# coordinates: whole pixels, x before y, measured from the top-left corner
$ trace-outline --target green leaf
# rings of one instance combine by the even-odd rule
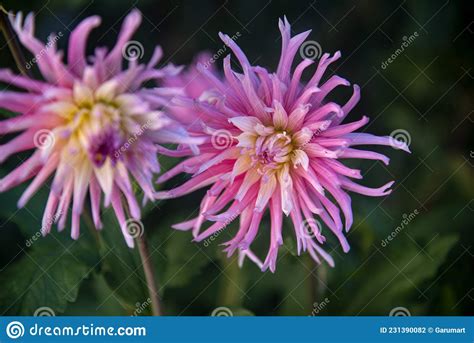
[[[442,236],[438,235],[432,239],[412,241],[408,236],[400,236],[386,248],[378,247],[371,258],[361,268],[354,277],[354,281],[347,282],[339,293],[350,294],[345,298],[348,305],[344,310],[351,314],[368,314],[387,315],[391,309],[397,306],[409,307],[413,310],[419,304],[424,302],[424,291],[429,288],[430,280],[434,278],[438,269],[445,260],[448,253],[457,241],[459,236],[451,234]],[[356,293],[352,294],[349,289],[357,289]],[[361,278],[360,275],[370,275],[369,278]]]
[[[181,287],[189,284],[193,277],[201,274],[202,269],[213,261],[214,257],[214,252],[212,246],[218,246],[218,242],[214,241],[211,243],[211,248],[203,245],[191,243],[191,238],[189,233],[171,232],[170,237],[165,249],[166,261],[166,271],[162,281],[165,287]]]
[[[49,307],[56,313],[64,312],[68,303],[76,300],[81,281],[87,277],[91,271],[90,267],[75,256],[72,251],[42,242],[37,244],[29,251],[25,251],[25,256],[2,272],[0,279],[2,290],[0,294],[0,306],[5,314],[20,315],[33,315],[36,310],[41,307]]]
[[[114,296],[119,298],[125,305],[132,309],[139,303],[144,302],[148,297],[146,282],[143,272],[137,248],[131,249],[126,244],[120,227],[114,215],[112,210],[106,210],[103,216],[103,220],[104,228],[100,231],[101,243],[102,269],[103,275]]]

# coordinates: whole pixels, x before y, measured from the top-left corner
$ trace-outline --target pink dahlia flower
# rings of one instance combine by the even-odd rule
[[[71,235],[76,240],[80,233],[80,217],[88,192],[95,226],[101,229],[100,206],[102,195],[106,207],[111,204],[121,225],[127,244],[133,247],[133,238],[127,230],[126,215],[122,201],[123,197],[131,217],[140,219],[140,207],[136,199],[132,182],[136,182],[144,193],[144,202],[154,197],[152,174],[159,172],[156,143],[163,142],[199,143],[185,135],[185,131],[159,110],[166,103],[169,96],[177,94],[177,90],[170,88],[144,88],[143,83],[151,81],[157,81],[166,76],[175,75],[180,69],[170,65],[162,69],[155,68],[162,55],[161,49],[157,46],[149,63],[145,65],[138,63],[142,47],[137,41],[129,41],[141,22],[141,14],[135,9],[125,19],[116,44],[110,52],[103,48],[97,48],[93,56],[86,58],[85,53],[88,35],[102,20],[96,16],[90,17],[81,22],[71,33],[68,46],[67,62],[63,62],[63,52],[56,49],[57,35],[51,35],[46,45],[34,37],[34,19],[31,13],[23,22],[21,13],[10,19],[20,41],[35,57],[26,67],[37,65],[44,79],[40,81],[13,74],[8,70],[0,69],[0,80],[20,90],[0,90],[0,107],[19,114],[14,117],[0,122],[0,134],[19,133],[16,137],[0,147],[0,162],[21,151],[33,150],[32,155],[8,175],[0,179],[0,191],[5,191],[33,178],[28,187],[19,200],[18,206],[22,207],[49,178],[53,175],[52,185],[43,218],[42,233],[47,234],[51,229],[53,222],[58,222],[59,231],[65,228],[69,208],[72,202],[72,216]],[[128,68],[122,69],[123,58],[129,59]]]
[[[224,78],[219,77],[203,64],[197,66],[202,83],[190,82],[190,75],[196,77],[196,70],[183,77],[182,85],[187,85],[187,93],[196,96],[195,85],[209,84],[209,88],[194,99],[182,96],[175,103],[188,111],[185,122],[194,136],[207,139],[201,147],[201,155],[189,158],[161,176],[159,181],[163,182],[181,172],[192,173],[192,178],[181,186],[158,194],[159,198],[174,198],[212,184],[202,201],[198,218],[175,225],[178,230],[193,230],[195,241],[201,241],[225,228],[235,218],[240,217],[240,227],[234,238],[224,244],[229,255],[239,250],[241,262],[246,255],[264,270],[275,270],[279,246],[283,244],[282,233],[283,214],[291,218],[299,252],[307,250],[318,264],[323,257],[332,267],[333,259],[321,247],[325,241],[325,232],[320,229],[319,218],[337,238],[346,253],[350,248],[344,234],[352,226],[353,218],[349,191],[371,196],[389,195],[392,182],[375,189],[357,184],[351,179],[362,179],[360,171],[345,166],[341,161],[347,159],[363,159],[380,160],[388,165],[389,159],[379,153],[352,148],[361,145],[394,145],[390,137],[379,137],[368,134],[354,132],[368,122],[368,117],[346,124],[341,123],[360,99],[359,87],[354,84],[352,97],[343,105],[328,101],[327,96],[336,86],[349,86],[349,82],[336,75],[321,83],[322,77],[329,65],[340,57],[339,51],[333,56],[323,55],[313,76],[305,84],[301,79],[302,72],[314,62],[304,58],[292,72],[292,62],[310,31],[291,37],[290,25],[286,19],[278,24],[282,35],[282,51],[276,73],[271,73],[264,68],[251,65],[246,56],[229,36],[220,34],[221,38],[237,57],[243,73],[232,70],[230,56],[224,58]],[[270,215],[270,241],[268,254],[263,262],[249,249],[261,229],[260,225],[267,208]],[[192,153],[188,147],[173,151],[164,151],[170,155],[181,156]],[[215,222],[209,228],[201,229],[204,220]],[[408,151],[408,146],[396,143],[395,147]],[[344,216],[344,225],[341,218],[340,209]]]

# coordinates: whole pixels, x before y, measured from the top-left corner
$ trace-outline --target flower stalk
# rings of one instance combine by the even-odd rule
[[[28,76],[32,76],[30,71],[26,67],[26,60],[22,51],[17,37],[12,27],[8,17],[8,13],[2,5],[0,5],[0,29],[4,36],[11,52],[18,69],[23,75]]]
[[[152,311],[153,316],[163,316],[162,306],[159,297],[158,289],[156,279],[147,241],[144,235],[139,235],[136,239],[140,257],[143,269],[145,274],[147,285],[148,290],[151,301]]]

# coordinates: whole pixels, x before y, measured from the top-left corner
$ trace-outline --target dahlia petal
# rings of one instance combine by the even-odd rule
[[[20,88],[30,91],[34,93],[43,93],[46,89],[52,87],[48,83],[37,81],[24,76],[18,75],[13,74],[9,69],[0,69],[0,81],[2,81]]]
[[[239,175],[245,172],[251,168],[251,160],[249,156],[247,155],[240,155],[242,156],[238,157],[234,165],[232,172],[232,180]]]
[[[127,202],[129,211],[132,218],[139,220],[141,216],[140,211],[140,207],[138,204],[133,191],[132,188],[129,177],[128,172],[122,162],[116,165],[117,170],[117,174],[115,180],[115,182],[124,195]]]
[[[101,188],[104,193],[105,197],[104,201],[105,207],[109,206],[111,199],[114,180],[114,173],[111,161],[108,158],[103,165],[99,168],[94,168],[94,174]]]
[[[0,193],[8,190],[33,177],[39,170],[42,166],[42,163],[40,153],[36,152],[29,158],[15,169],[5,176],[4,178],[0,179]]]
[[[314,61],[310,59],[304,59],[296,68],[293,74],[292,80],[286,96],[286,103],[288,104],[292,103],[295,99],[295,96],[300,86],[300,82],[301,78],[303,72],[306,68],[314,63]]]
[[[249,116],[241,116],[243,117],[238,117],[230,118],[228,121],[238,128],[242,131],[246,132],[257,133],[254,128],[258,125],[262,125],[262,123],[258,118]]]
[[[58,231],[62,231],[65,227],[70,203],[72,196],[74,179],[72,175],[68,180],[65,181],[64,186],[62,190],[59,204],[57,210],[56,214],[56,218],[59,218],[58,225]]]
[[[353,216],[351,206],[351,198],[347,194],[339,188],[334,186],[324,177],[320,174],[322,178],[321,184],[330,192],[339,205],[344,215],[345,219],[345,227],[347,233],[352,225],[353,221]]]
[[[274,102],[273,120],[273,124],[276,129],[286,129],[286,128],[288,124],[288,119],[289,119],[285,109],[283,107],[281,103],[277,101]]]
[[[84,201],[86,196],[89,182],[92,172],[92,168],[87,165],[82,166],[84,167],[74,170],[74,185],[73,204],[73,208],[72,212],[73,216],[80,216],[83,210]],[[73,238],[79,238],[79,232],[72,232]],[[79,230],[78,226],[76,230]]]
[[[313,138],[314,134],[312,130],[306,127],[303,127],[300,131],[296,132],[293,136],[293,142],[294,142],[296,146],[303,147],[310,142],[311,139]]]
[[[321,91],[318,95],[317,97],[317,101],[321,101],[324,98],[333,90],[337,87],[340,86],[346,86],[346,87],[350,85],[350,82],[343,78],[339,76],[335,75],[333,75],[330,79],[320,86]]]
[[[315,252],[316,252],[322,256],[328,263],[331,267],[334,267],[335,265],[333,258],[320,247],[314,242],[310,240],[308,250],[311,256],[315,261],[319,263],[319,259],[316,254]]]
[[[121,230],[123,234],[126,244],[131,248],[135,247],[134,246],[134,242],[133,238],[130,234],[127,229],[127,224],[125,214],[122,205],[121,198],[116,186],[115,188],[114,186],[111,198],[111,203],[114,210],[117,218],[120,224]]]
[[[197,237],[199,234],[202,225],[205,220],[205,218],[204,214],[215,202],[217,197],[215,196],[210,195],[209,191],[205,196],[202,202],[201,202],[199,214],[194,223],[193,228],[193,232],[192,230],[193,237]]]
[[[37,107],[42,100],[40,96],[27,93],[21,93],[10,91],[0,91],[0,100],[2,107],[10,111],[23,113],[28,112],[33,112]]]
[[[311,240],[313,235],[319,243],[323,244],[326,240],[326,239],[322,234],[321,229],[316,222],[311,212],[304,202],[300,201],[299,204],[302,212],[305,219],[303,225],[306,226],[306,230],[308,230],[308,226],[311,230],[311,231],[306,233],[308,233],[310,237],[309,237]]]
[[[172,228],[181,231],[187,231],[192,229],[193,228],[196,221],[196,218],[187,221],[175,224],[172,225]]]
[[[347,148],[338,153],[338,157],[341,158],[350,158],[361,159],[378,160],[382,161],[385,165],[388,165],[390,160],[387,156],[375,152],[369,151],[360,150],[349,148]]]
[[[90,32],[96,27],[100,25],[101,21],[100,17],[96,16],[92,16],[83,20],[71,33],[69,41],[68,60],[69,65],[71,65],[71,70],[77,75],[81,75],[85,68],[87,63],[86,60],[85,53],[87,41]]]
[[[258,137],[256,134],[247,132],[244,132],[237,136],[238,143],[239,142],[236,147],[251,148],[255,145],[257,137]]]
[[[278,179],[281,193],[282,211],[288,216],[290,212],[293,208],[292,189],[292,180],[289,174],[288,166],[282,168],[278,175]]]
[[[18,207],[21,208],[26,204],[33,195],[43,184],[46,180],[54,171],[57,166],[59,158],[57,154],[54,155],[48,160],[43,167],[38,173],[32,182],[23,193],[18,202]]]
[[[207,161],[207,162],[203,163],[196,173],[196,175],[201,173],[218,164],[225,160],[230,159],[235,159],[239,157],[240,156],[239,149],[235,148],[231,148],[225,150],[221,153]]]
[[[342,125],[338,125],[331,127],[323,132],[322,131],[321,136],[331,137],[334,136],[339,136],[350,133],[362,127],[368,123],[369,119],[368,117],[364,116],[358,121]]]
[[[238,199],[240,202],[252,187],[254,185],[260,180],[261,176],[259,173],[252,169],[250,169],[245,175],[243,182],[240,188],[235,197],[237,201]]]
[[[176,197],[184,195],[193,192],[193,191],[211,184],[219,179],[223,173],[230,171],[232,167],[227,164],[219,164],[196,176],[182,185],[169,191],[156,192],[155,197],[157,199],[167,199]]]
[[[216,200],[216,201],[204,211],[203,210],[202,214],[207,217],[216,213],[221,210],[230,202],[235,198],[237,192],[242,184],[243,179],[239,179],[227,188],[225,190]]]
[[[357,184],[346,178],[342,178],[342,185],[345,189],[361,194],[369,196],[384,196],[389,194],[393,191],[389,189],[394,183],[394,181],[389,182],[381,187],[377,188],[371,188],[367,187]]]
[[[16,153],[34,148],[35,147],[34,138],[35,134],[35,130],[28,130],[17,136],[6,144],[0,146],[0,163],[3,163],[7,158]]]
[[[132,10],[127,16],[124,21],[122,25],[120,33],[116,43],[114,47],[111,51],[107,56],[104,62],[108,69],[110,74],[112,75],[116,73],[121,69],[122,55],[122,50],[125,45],[130,39],[134,33],[137,29],[141,22],[141,15],[140,11],[136,10]]]
[[[97,181],[97,180],[93,173],[91,176],[89,188],[91,205],[92,214],[94,225],[97,229],[102,229],[103,225],[100,216],[100,201],[101,195],[100,190],[100,186]]]
[[[43,214],[41,230],[41,232],[43,236],[49,233],[51,229],[51,227],[53,223],[54,213],[56,210],[59,200],[58,196],[53,192],[50,192],[45,210]]]
[[[272,175],[267,179],[266,180],[262,178],[260,182],[259,192],[257,198],[255,206],[255,211],[259,212],[263,212],[268,202],[274,193],[275,189],[276,189],[277,183],[275,175]]]
[[[330,158],[336,158],[341,157],[340,152],[327,149],[316,143],[309,143],[304,146],[304,150],[307,154],[307,155],[311,157]]]
[[[292,154],[291,160],[295,168],[299,165],[301,165],[302,166],[304,170],[308,170],[309,164],[309,159],[307,154],[302,150],[301,150],[298,149],[293,151],[293,156]]]
[[[304,227],[305,223],[303,220],[298,202],[294,200],[293,209],[290,213],[290,217],[292,221],[296,239],[297,245],[297,251],[298,257],[302,251],[306,251],[307,247],[307,242],[306,237],[308,234],[304,232]]]
[[[395,145],[392,137],[388,136],[381,137],[366,133],[348,133],[342,137],[350,140],[352,146],[359,145],[383,145],[395,147],[410,153],[409,147],[405,142],[397,141]]]
[[[271,231],[270,247],[267,256],[262,267],[263,272],[268,268],[269,268],[271,272],[275,272],[279,246],[283,244],[283,240],[281,235],[283,219],[282,215],[281,200],[279,192],[275,192],[275,194],[272,198],[270,204]]]
[[[256,191],[252,191],[247,193],[247,194],[242,201],[235,201],[231,206],[228,211],[222,214],[208,217],[212,220],[216,220],[217,222],[203,232],[196,236],[194,240],[198,242],[208,237],[216,232],[221,230],[229,225],[232,221],[236,219],[241,212],[254,200],[256,195]]]
[[[305,205],[312,213],[316,214],[320,214],[323,210],[317,206],[310,197],[308,193],[309,193],[303,181],[299,178],[295,178],[294,181],[295,187],[298,193]],[[317,186],[321,187],[320,185]]]
[[[247,192],[242,200],[238,200],[234,201],[227,211],[216,215],[211,215],[205,214],[206,218],[211,221],[217,221],[230,223],[232,221],[252,202],[254,201],[257,195],[257,188],[253,188]]]
[[[250,72],[248,67],[244,66],[244,76],[242,82],[243,88],[246,95],[250,103],[253,110],[253,114],[258,118],[264,123],[270,123],[270,116],[265,110],[265,104],[262,102],[254,88],[254,86],[250,78]]]
[[[250,63],[247,58],[243,52],[234,41],[235,40],[231,39],[228,35],[219,32],[219,36],[224,43],[233,51],[240,63],[243,68],[246,67],[250,67]]]
[[[248,250],[239,250],[239,255],[238,264],[240,268],[241,266],[242,268],[245,257],[247,257],[253,262],[261,269],[263,268],[263,264],[261,261],[254,253],[247,249]]]
[[[308,83],[307,82],[306,88],[311,87],[318,86],[320,81],[328,66],[339,59],[341,55],[339,50],[331,57],[329,57],[330,55],[326,53],[322,56],[320,60],[317,68],[315,73]]]
[[[200,155],[190,158],[180,163],[168,171],[164,173],[157,179],[157,183],[163,183],[169,180],[175,176],[183,172],[196,173],[196,168],[200,165],[205,161],[210,159],[213,155],[209,153],[205,153]]]
[[[338,161],[333,159],[325,159],[324,162],[325,164],[329,165],[330,168],[336,172],[342,175],[358,179],[362,179],[361,171],[356,169],[352,169],[344,165]]]
[[[345,117],[346,116],[352,110],[359,101],[360,99],[360,87],[357,85],[353,85],[353,94],[347,103],[344,105],[342,109]],[[343,119],[342,117],[341,120]]]
[[[242,241],[239,244],[240,250],[248,250],[253,241],[257,235],[261,220],[263,216],[263,211],[254,211],[250,225],[248,230]],[[262,267],[260,264],[260,268]],[[257,201],[258,203],[258,198]]]
[[[332,120],[334,118],[342,115],[343,114],[342,110],[340,106],[334,103],[330,102],[318,108],[306,116],[306,120],[305,125],[308,126],[312,124],[318,123],[324,119],[328,119]]]
[[[248,207],[243,210],[240,216],[240,222],[239,229],[236,235],[231,240],[224,243],[221,245],[228,246],[224,250],[227,254],[228,257],[232,256],[237,249],[239,249],[239,245],[245,236],[250,226],[251,221],[253,216],[252,203]]]

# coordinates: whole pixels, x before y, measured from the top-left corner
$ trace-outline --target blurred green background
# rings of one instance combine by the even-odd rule
[[[363,168],[364,185],[377,186],[396,179],[395,191],[387,198],[353,197],[354,225],[348,236],[352,249],[345,255],[333,239],[325,247],[336,260],[336,267],[317,266],[307,255],[297,257],[289,223],[285,227],[285,246],[281,248],[276,273],[263,273],[247,260],[240,271],[234,258],[226,260],[219,245],[235,233],[235,224],[208,245],[191,243],[191,234],[171,230],[170,225],[195,215],[203,191],[175,200],[160,202],[148,207],[144,220],[166,313],[170,315],[209,315],[218,307],[229,307],[234,315],[388,315],[394,308],[403,307],[413,315],[472,315],[474,306],[473,220],[474,208],[473,165],[473,24],[472,7],[469,2],[419,1],[338,1],[297,2],[293,1],[107,1],[91,0],[49,1],[3,1],[7,10],[37,13],[37,34],[44,40],[50,32],[61,32],[67,37],[80,20],[95,13],[103,17],[103,25],[92,33],[89,49],[95,44],[112,47],[123,18],[131,8],[138,7],[144,15],[143,24],[134,38],[145,46],[145,58],[150,57],[155,44],[161,44],[165,53],[164,63],[188,64],[199,51],[215,52],[223,46],[217,35],[220,30],[231,35],[240,32],[238,43],[253,63],[274,69],[279,59],[280,43],[277,19],[286,14],[295,34],[312,28],[310,39],[317,41],[325,52],[342,51],[342,57],[325,77],[335,72],[362,87],[362,99],[348,119],[353,120],[367,114],[371,119],[367,132],[385,136],[398,129],[407,130],[412,155],[387,148],[374,148],[392,158],[389,167],[373,162],[351,163]],[[26,244],[38,232],[47,192],[42,190],[24,209],[18,210],[15,205],[25,185],[0,195],[0,312],[4,315],[32,315],[38,308],[48,307],[58,315],[118,315],[149,314],[148,297],[137,251],[126,248],[117,223],[109,210],[104,211],[105,229],[97,235],[88,230],[84,220],[80,241],[70,241],[68,230]],[[266,218],[254,250],[263,257],[268,245],[268,222]],[[2,36],[0,66],[17,70]],[[389,64],[382,66],[414,31],[419,36]],[[405,217],[414,213],[414,218],[387,244],[381,243],[401,225]],[[13,157],[0,166],[0,176],[4,176],[18,161]],[[350,90],[338,90],[334,99],[347,99]],[[163,186],[168,188],[184,180],[183,175]],[[165,169],[177,162],[160,158]],[[65,48],[68,39],[59,39],[59,46]]]

